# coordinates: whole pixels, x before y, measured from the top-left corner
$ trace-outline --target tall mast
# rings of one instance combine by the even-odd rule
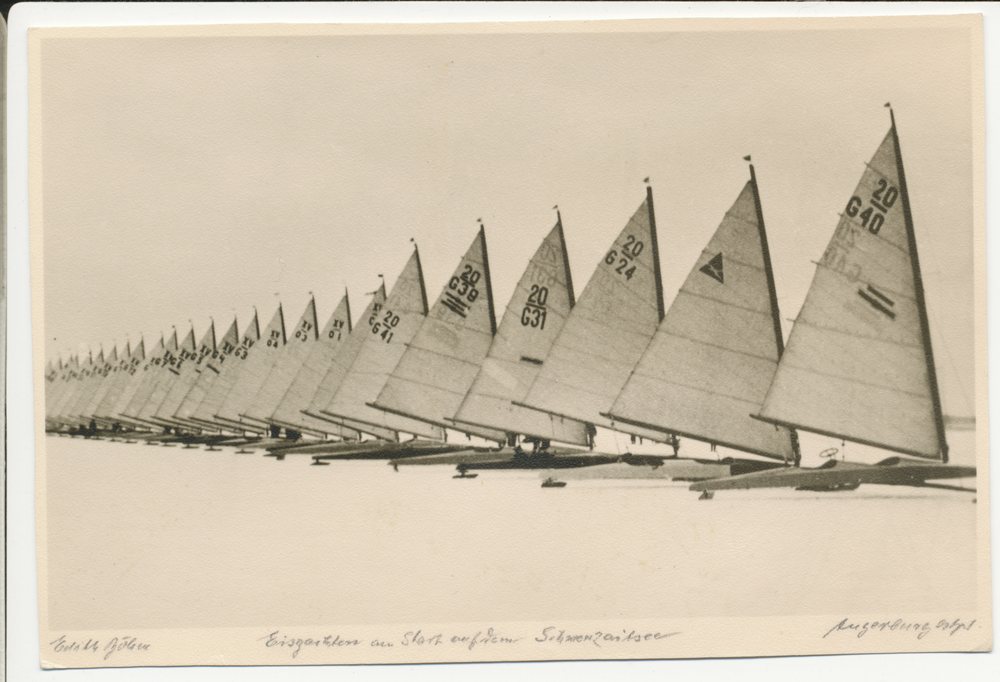
[[[932,348],[924,291],[910,204],[893,110],[887,102],[890,112],[891,126],[898,172],[904,218],[914,282],[917,310],[923,340],[927,371],[942,462],[948,463],[948,446],[945,433],[943,416]]]
[[[769,293],[770,303],[778,360],[780,360],[784,350],[784,346],[779,307],[771,262],[767,237],[754,166],[751,162],[749,166],[751,184],[756,214],[767,285]],[[799,466],[801,455],[796,429],[789,428],[793,453],[793,466]],[[746,156],[745,160],[750,161],[751,156]]]
[[[563,226],[561,222],[561,214],[556,206],[557,214],[557,223],[561,248],[561,253],[565,272],[567,289],[569,300],[569,306],[571,310],[575,304],[575,295],[569,262],[567,249],[563,230]]]
[[[347,326],[347,330],[348,334],[352,331],[353,326],[352,325],[351,313],[349,299],[349,295],[346,285],[345,287],[345,294],[344,298],[346,309]]]
[[[313,319],[312,323],[313,327],[313,337],[315,341],[319,339],[320,330],[318,324],[318,318],[315,301],[315,297],[311,293],[311,297],[312,315]]]
[[[484,277],[486,282],[486,291],[488,306],[490,326],[492,336],[496,335],[497,328],[492,290],[491,280],[484,226],[480,220],[480,231],[479,236],[481,243],[483,262]]]
[[[414,251],[416,258],[416,265],[418,276],[418,280],[422,299],[423,313],[425,316],[429,311],[429,309],[424,280],[419,254],[419,250],[415,241],[411,240],[414,244]]]
[[[665,312],[659,255],[652,191],[651,186],[647,184],[647,203],[650,228],[652,255],[654,274],[654,279],[657,302],[658,314],[658,319],[661,323],[665,316]]]

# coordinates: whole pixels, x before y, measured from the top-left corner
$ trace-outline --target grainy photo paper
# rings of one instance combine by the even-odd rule
[[[992,646],[987,470],[982,22],[979,16],[384,25],[257,25],[30,29],[30,165],[40,659],[44,668],[198,665],[272,665],[673,658],[989,650]]]

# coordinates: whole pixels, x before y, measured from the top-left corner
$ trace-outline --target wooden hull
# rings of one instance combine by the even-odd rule
[[[390,464],[397,467],[401,465],[455,465],[460,472],[472,470],[523,470],[560,469],[585,467],[621,461],[621,457],[617,455],[606,455],[576,448],[553,447],[543,452],[533,453],[507,447],[500,449],[477,449],[469,448],[454,452],[392,460]]]
[[[309,455],[316,461],[339,459],[368,459],[389,460],[414,457],[424,455],[467,450],[465,446],[450,444],[438,441],[413,441],[402,443],[374,440],[366,441],[334,442],[283,448],[272,448],[269,455],[281,460],[288,455]]]
[[[898,485],[920,487],[932,487],[972,491],[971,489],[927,482],[934,480],[975,477],[977,470],[973,467],[907,460],[893,457],[873,465],[839,461],[831,461],[818,468],[781,468],[697,482],[691,485],[690,489],[696,491],[709,491],[760,488],[778,488],[789,487],[802,490],[823,491],[852,490],[864,484]]]

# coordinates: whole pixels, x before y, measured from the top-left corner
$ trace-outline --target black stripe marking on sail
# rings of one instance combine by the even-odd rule
[[[874,298],[870,295],[865,290],[859,289],[857,293],[877,310],[887,315],[891,319],[895,319],[896,313],[889,308],[895,305],[893,301],[869,285],[866,290],[878,298]],[[889,306],[884,305],[883,302]]]
[[[521,356],[520,359],[522,361],[527,362],[538,365],[542,365],[543,361],[538,359],[525,356]]]
[[[445,292],[445,299],[442,300],[442,304],[463,318],[467,317],[466,312],[469,307],[465,302],[450,292]]]
[[[867,290],[879,298],[883,301],[890,306],[894,306],[894,301],[870,285],[867,285]]]

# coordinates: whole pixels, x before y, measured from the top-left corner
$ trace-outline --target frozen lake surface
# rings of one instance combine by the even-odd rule
[[[538,472],[483,472],[472,480],[453,480],[451,467],[407,467],[395,472],[382,461],[346,461],[313,468],[308,457],[289,457],[281,462],[257,454],[47,437],[49,622],[51,629],[88,629],[544,620],[940,612],[976,608],[976,507],[969,493],[872,486],[838,494],[771,490],[722,492],[703,502],[683,484],[660,481],[571,481],[566,488],[541,489]]]

